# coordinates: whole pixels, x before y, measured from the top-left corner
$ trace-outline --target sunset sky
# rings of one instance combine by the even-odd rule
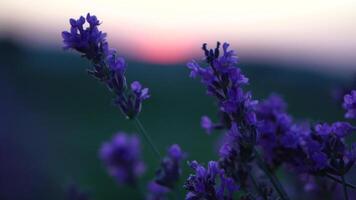
[[[34,46],[43,45],[57,46],[61,45],[60,32],[69,28],[68,20],[71,16],[76,18],[89,12],[96,15],[103,22],[102,29],[108,33],[108,39],[112,46],[119,48],[121,53],[132,58],[155,63],[172,63],[183,62],[198,55],[200,46],[202,42],[228,41],[243,55],[275,58],[280,57],[324,64],[328,66],[338,65],[350,68],[351,64],[356,62],[356,0],[329,1],[325,0],[300,0],[296,1],[280,0],[259,1],[231,0],[210,1],[204,0],[181,0],[177,1],[161,0],[140,1],[136,0],[99,0],[93,1],[85,0],[21,0],[1,0],[0,5],[0,35],[10,36]]]

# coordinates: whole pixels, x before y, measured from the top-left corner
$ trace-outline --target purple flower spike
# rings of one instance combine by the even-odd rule
[[[252,156],[251,151],[250,151],[256,143],[257,133],[255,128],[257,121],[254,111],[258,101],[253,100],[250,92],[244,92],[243,87],[248,84],[248,80],[237,66],[238,60],[234,51],[228,49],[229,45],[227,42],[222,45],[222,53],[220,47],[219,41],[214,49],[208,49],[207,44],[203,44],[202,50],[203,49],[207,66],[201,66],[195,61],[190,62],[186,65],[191,71],[190,77],[200,77],[202,82],[207,87],[207,94],[216,98],[218,102],[219,109],[220,123],[217,125],[212,123],[210,119],[204,116],[201,121],[202,127],[206,130],[208,134],[214,129],[223,129],[230,130],[233,123],[237,125],[236,129],[243,129],[243,131],[237,130],[243,134],[242,140],[234,140],[243,143],[245,147],[250,148],[246,151],[241,152],[246,153],[245,157]],[[229,145],[232,146],[237,147],[240,145]]]
[[[181,162],[185,155],[182,151],[179,145],[175,144],[170,147],[168,151],[168,155],[163,159],[161,163],[161,167],[156,173],[156,177],[155,181],[159,184],[165,186],[169,188],[173,188],[174,186],[178,181],[181,175]]]
[[[99,63],[101,59],[105,56],[108,50],[108,45],[106,41],[106,34],[98,30],[99,22],[94,15],[93,17],[88,13],[86,20],[82,15],[78,20],[70,19],[70,23],[71,27],[70,31],[63,31],[62,34],[64,46],[65,49],[73,49],[83,54],[82,55],[95,63]],[[88,22],[89,26],[85,28],[84,27],[85,22]]]
[[[109,50],[109,46],[106,40],[106,33],[101,32],[98,28],[100,23],[96,16],[88,13],[86,17],[81,16],[78,20],[70,19],[70,24],[71,26],[70,31],[63,31],[62,34],[64,46],[65,49],[72,49],[78,51],[84,57],[91,61],[93,65],[93,69],[88,70],[89,74],[106,85],[109,89],[112,92],[116,95],[115,100],[115,105],[118,106],[123,113],[128,118],[134,118],[140,113],[143,101],[150,97],[148,88],[142,88],[141,84],[136,81],[131,84],[131,88],[128,88],[125,75],[126,68],[127,66],[124,58],[118,56],[115,50]],[[89,26],[84,27],[86,22]]]
[[[133,186],[135,185],[138,177],[142,175],[145,170],[144,162],[141,159],[140,142],[138,137],[134,136],[130,136],[124,133],[119,133],[114,136],[112,140],[104,143],[100,150],[100,157],[103,162],[108,170],[109,174],[115,178],[119,184],[127,184]]]
[[[298,142],[298,131],[292,129],[292,125],[293,125],[291,116],[286,113],[287,105],[283,98],[275,94],[272,94],[266,99],[259,103],[256,108],[256,114],[259,121],[258,127],[259,135],[259,143],[263,150],[264,156],[268,162],[272,165],[278,165],[285,161],[284,159],[288,157],[288,153],[296,149]]]
[[[352,90],[350,94],[346,94],[344,97],[344,101],[343,106],[346,111],[345,118],[352,119],[356,119],[356,90]]]
[[[206,168],[195,161],[189,163],[191,168],[196,172],[190,175],[186,182],[184,186],[188,192],[185,199],[188,200],[205,199],[228,200],[232,200],[234,192],[238,190],[238,188],[235,183],[232,179],[225,176],[224,170],[220,168],[218,163],[214,161],[210,161],[207,168]]]

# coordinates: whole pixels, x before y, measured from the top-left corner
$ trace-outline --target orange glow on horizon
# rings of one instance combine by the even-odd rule
[[[295,1],[275,0],[265,1],[253,0],[249,1],[241,0],[225,0],[210,2],[203,0],[181,0],[177,1],[157,0],[144,1],[134,0],[93,0],[89,1],[81,0],[35,0],[1,0],[0,5],[0,34],[9,33],[15,38],[34,46],[46,42],[60,46],[61,40],[60,35],[61,31],[69,29],[68,19],[72,16],[76,18],[89,12],[96,15],[103,22],[101,29],[108,34],[108,40],[113,47],[119,47],[119,53],[137,59],[153,63],[167,64],[180,63],[200,55],[200,45],[205,42],[213,44],[218,40],[222,42],[226,40],[243,52],[269,54],[277,57],[286,55],[314,59],[315,62],[332,63],[356,63],[356,57],[351,54],[356,51],[356,28],[354,24],[356,13],[356,0],[334,1],[330,0],[305,0]]]

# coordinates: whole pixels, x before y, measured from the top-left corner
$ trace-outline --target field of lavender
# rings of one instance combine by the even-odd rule
[[[327,74],[319,74],[315,72],[286,68],[275,63],[261,60],[237,60],[227,43],[203,45],[202,59],[168,67],[126,60],[110,48],[95,16],[70,21],[71,30],[62,34],[67,51],[39,48],[27,48],[8,40],[2,40],[0,44],[1,62],[0,87],[2,94],[0,108],[2,113],[0,157],[0,199],[7,199],[157,199],[218,200],[243,199],[353,199],[356,176],[352,167],[356,158],[353,134],[356,114],[356,93],[351,93],[352,87],[349,80]],[[90,28],[82,29],[83,23],[88,23]],[[346,85],[345,93],[341,88]]]

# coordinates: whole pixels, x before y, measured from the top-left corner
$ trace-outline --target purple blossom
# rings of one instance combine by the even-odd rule
[[[314,130],[308,135],[303,135],[302,140],[300,146],[303,151],[304,155],[303,159],[301,159],[304,166],[304,171],[310,173],[326,173],[334,175],[342,175],[347,173],[353,165],[355,160],[354,160],[351,155],[351,159],[348,159],[349,152],[352,152],[352,147],[350,150],[344,140],[344,137],[348,135],[353,130],[351,125],[345,122],[336,122],[331,125],[325,123],[316,125]]]
[[[82,55],[95,63],[99,63],[101,59],[103,59],[108,51],[108,45],[106,41],[106,34],[98,30],[99,22],[95,16],[92,16],[88,13],[85,19],[82,15],[78,20],[70,19],[70,23],[71,27],[70,31],[63,31],[62,34],[64,46],[65,49],[73,49],[83,54]],[[86,21],[90,25],[85,28],[84,25]]]
[[[299,141],[298,135],[297,135],[293,132],[289,132],[285,134],[286,135],[281,136],[280,140],[281,146],[285,147],[286,148],[294,149],[298,147],[297,146],[299,142],[298,139]]]
[[[350,124],[346,122],[336,122],[332,124],[332,132],[339,137],[343,138],[344,137],[348,135],[354,130],[356,129]]]
[[[214,125],[210,118],[206,116],[203,116],[201,119],[201,126],[204,130],[205,128],[206,133],[210,135],[215,126]]]
[[[347,111],[345,115],[345,118],[354,119],[356,119],[356,90],[352,90],[350,94],[346,94],[344,97],[343,108]]]
[[[244,91],[243,87],[248,84],[248,80],[237,66],[238,60],[234,51],[228,49],[229,43],[224,43],[221,51],[219,41],[215,49],[208,49],[205,43],[202,48],[205,55],[206,66],[200,65],[194,60],[186,65],[191,70],[190,77],[200,77],[202,83],[207,87],[207,94],[216,98],[218,105],[220,121],[218,124],[214,124],[206,117],[202,117],[202,126],[209,132],[214,129],[222,129],[227,131],[227,139],[220,149],[221,159],[218,161],[226,176],[231,178],[243,186],[247,176],[246,171],[248,163],[253,160],[254,149],[257,142],[257,120],[255,112],[257,101],[253,100],[251,93]]]
[[[273,94],[263,101],[258,104],[256,108],[256,113],[258,121],[259,121],[257,126],[259,133],[259,144],[262,148],[263,155],[270,165],[274,165],[276,166],[282,164],[289,157],[288,154],[292,153],[297,147],[299,138],[297,129],[293,128],[293,122],[291,117],[286,111],[287,105],[281,97],[275,94]]]
[[[109,46],[106,40],[106,33],[101,32],[98,28],[100,24],[98,19],[95,16],[88,13],[85,19],[82,15],[78,20],[70,19],[70,23],[71,27],[70,31],[63,31],[62,33],[63,41],[65,49],[73,49],[81,53],[83,57],[85,57],[92,62],[93,68],[88,70],[89,74],[106,85],[109,89],[109,90],[115,94],[115,103],[127,118],[134,118],[141,112],[142,102],[150,97],[148,88],[143,88],[140,83],[136,81],[132,83],[130,89],[127,85],[125,74],[126,68],[126,63],[124,58],[118,56],[115,50],[109,50]],[[89,24],[86,28],[84,27],[85,23]]]
[[[198,76],[202,79],[202,83],[207,87],[208,94],[217,98],[222,112],[231,115],[235,114],[244,115],[250,113],[257,101],[252,100],[249,92],[245,93],[241,87],[248,84],[248,79],[241,73],[240,69],[236,67],[237,61],[235,52],[227,49],[229,45],[224,42],[223,49],[223,55],[219,57],[220,53],[219,51],[220,43],[218,43],[216,48],[208,50],[205,43],[203,47],[208,65],[207,67],[202,67],[195,61],[189,62],[187,65],[191,72],[190,76],[194,78]]]
[[[141,158],[140,142],[138,137],[134,135],[131,136],[124,133],[117,133],[111,141],[105,142],[102,146],[100,150],[100,158],[105,165],[110,175],[115,178],[119,184],[126,184],[130,185],[135,186],[138,177],[142,175],[145,170],[145,166]]]
[[[350,124],[346,122],[335,122],[331,125],[327,124],[328,123],[319,124],[315,125],[315,133],[320,136],[324,137],[328,136],[332,134],[337,136],[338,137],[343,138],[350,134],[354,129],[351,124]]]
[[[332,131],[332,127],[327,124],[328,123],[324,123],[322,124],[318,124],[315,126],[315,130],[318,135],[323,136],[328,136]]]
[[[328,163],[327,164],[328,160],[328,159],[326,154],[322,152],[314,152],[316,153],[312,153],[311,158],[314,163],[314,168],[317,169],[322,169],[326,168]]]
[[[170,147],[168,151],[168,155],[162,160],[161,164],[161,168],[156,172],[156,176],[155,181],[159,184],[165,186],[169,188],[173,188],[174,186],[178,181],[181,175],[181,162],[185,155],[184,154],[181,149],[179,145],[175,144]]]
[[[232,200],[234,192],[238,190],[238,187],[231,178],[226,177],[223,169],[220,168],[218,163],[214,161],[210,161],[207,168],[206,168],[195,161],[189,163],[190,167],[194,170],[195,173],[190,175],[185,184],[184,187],[188,192],[185,199],[188,200],[206,199],[217,200]]]
[[[273,168],[283,164],[285,164],[300,173],[321,174],[330,173],[334,175],[347,172],[352,164],[346,157],[346,153],[349,152],[346,144],[343,139],[345,136],[349,135],[353,128],[349,123],[343,122],[336,122],[330,125],[326,123],[316,124],[313,130],[309,126],[293,124],[291,117],[286,112],[286,104],[279,96],[273,95],[257,105],[256,112],[259,123],[258,128],[260,136],[259,143],[263,150],[265,158]]]

